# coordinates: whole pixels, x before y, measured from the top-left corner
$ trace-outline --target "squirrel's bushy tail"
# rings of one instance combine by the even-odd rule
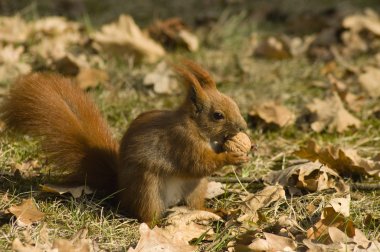
[[[62,174],[65,183],[86,184],[95,188],[110,191],[116,189],[118,153],[118,145],[113,139],[105,121],[91,99],[79,88],[72,84],[70,80],[54,74],[34,73],[21,78],[11,87],[9,95],[0,108],[1,116],[7,127],[16,131],[38,137],[42,137],[41,141],[43,150],[47,155],[48,161],[67,174]]]

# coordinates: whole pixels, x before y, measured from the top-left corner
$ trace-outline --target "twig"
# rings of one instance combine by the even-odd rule
[[[208,179],[211,181],[219,182],[224,183],[263,183],[261,179],[254,178],[250,178],[234,177],[209,177]]]
[[[209,177],[208,180],[223,183],[250,183],[263,184],[263,180],[262,179],[252,178],[232,177]],[[351,186],[352,189],[366,191],[376,190],[380,190],[380,182],[378,183],[352,183]]]
[[[358,74],[360,73],[360,69],[349,63],[343,58],[339,52],[336,47],[332,46],[330,49],[330,50],[334,57],[337,62],[342,66],[353,73]]]
[[[369,191],[376,190],[380,190],[380,183],[352,183],[351,186],[352,189],[358,190]]]

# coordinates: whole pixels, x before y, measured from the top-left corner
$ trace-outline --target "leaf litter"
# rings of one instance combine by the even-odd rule
[[[269,172],[263,179],[265,186],[261,191],[251,192],[248,188],[243,190],[230,186],[210,181],[208,199],[215,200],[235,194],[237,201],[232,205],[240,211],[233,221],[245,228],[255,225],[259,228],[254,235],[249,236],[247,247],[252,250],[280,251],[278,250],[295,251],[300,245],[308,247],[312,251],[319,251],[347,249],[353,251],[365,250],[373,251],[380,246],[378,241],[368,239],[353,223],[349,207],[351,198],[341,196],[350,194],[347,183],[341,177],[379,177],[379,161],[375,158],[371,159],[360,156],[358,150],[330,145],[319,147],[312,141],[306,147],[302,147],[293,154],[311,161],[306,163],[289,167],[283,166],[281,170]],[[44,68],[57,71],[73,78],[81,88],[87,89],[110,80],[105,65],[108,56],[155,64],[152,72],[146,74],[143,83],[157,94],[176,94],[178,90],[176,81],[169,67],[162,60],[171,48],[183,48],[191,52],[197,51],[201,45],[198,39],[180,18],[157,21],[146,31],[138,27],[130,15],[121,15],[117,21],[105,25],[88,35],[84,33],[81,24],[58,17],[48,17],[33,21],[25,21],[19,16],[0,18],[0,82],[14,80],[18,75],[29,73],[37,62],[42,62]],[[363,127],[359,111],[379,96],[378,65],[353,68],[335,57],[337,52],[345,59],[354,55],[378,50],[380,23],[378,14],[370,9],[360,13],[356,13],[323,25],[320,33],[303,36],[268,36],[255,45],[253,57],[274,60],[283,60],[307,54],[336,64],[327,64],[324,73],[331,86],[324,99],[316,98],[310,103],[305,105],[306,110],[313,115],[310,124],[311,129],[317,133],[352,132]],[[151,229],[143,223],[140,228],[141,238],[136,248],[129,251],[156,251],[163,248],[169,251],[192,251],[198,247],[188,244],[192,239],[216,239],[213,222],[225,222],[222,218],[212,213],[181,208],[173,208],[164,223]],[[298,222],[294,216],[280,216],[277,224],[269,223],[260,211],[279,211],[293,198],[319,193],[324,201],[325,193],[333,197],[328,204],[319,209],[312,204],[306,206],[310,214],[321,213],[320,217],[307,226]],[[81,235],[70,240],[56,238],[34,243],[26,243],[17,238],[13,241],[13,250],[18,251],[52,251],[56,249],[66,251],[98,251],[96,242],[87,238],[84,230]],[[281,105],[271,101],[259,104],[248,113],[252,118],[258,119],[268,125],[273,124],[279,128],[292,126],[298,115]],[[16,216],[18,225],[32,225],[42,220],[44,216],[35,205],[34,200],[30,199],[17,206],[12,206],[8,209]],[[89,191],[84,187],[60,188],[53,185],[44,185],[41,190],[58,193],[70,193],[76,198]],[[79,52],[73,49],[76,45],[95,52]],[[347,71],[337,77],[333,75],[340,66]],[[45,225],[40,236],[47,237]],[[345,82],[349,78],[355,79],[349,85]],[[337,50],[332,53],[333,45]],[[281,227],[277,231],[275,224]]]
[[[380,171],[380,165],[379,161],[364,158],[359,155],[356,150],[352,149],[345,149],[330,145],[323,147],[318,146],[315,141],[310,140],[306,146],[307,147],[302,147],[298,150],[293,153],[301,158],[304,158],[314,162],[318,160],[318,161],[332,169],[342,176],[355,176],[355,175],[379,177]]]

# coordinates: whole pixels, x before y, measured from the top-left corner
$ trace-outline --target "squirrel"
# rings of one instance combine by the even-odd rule
[[[191,208],[200,209],[204,207],[205,195],[207,187],[207,177],[225,165],[238,165],[248,161],[249,157],[242,153],[222,151],[218,146],[229,137],[247,129],[247,125],[241,114],[237,105],[232,99],[218,91],[215,82],[208,72],[192,61],[185,61],[178,65],[173,65],[174,69],[187,89],[187,94],[182,104],[176,110],[153,110],[141,114],[131,122],[120,143],[114,140],[106,122],[90,97],[69,79],[53,73],[34,73],[21,77],[14,83],[0,108],[0,117],[5,123],[6,127],[20,133],[40,137],[42,149],[52,164],[63,172],[64,181],[74,184],[86,184],[95,189],[111,193],[117,192],[120,207],[130,216],[149,223],[161,217],[167,208],[182,202]]]

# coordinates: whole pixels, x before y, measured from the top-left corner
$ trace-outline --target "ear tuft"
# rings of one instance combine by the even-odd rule
[[[196,77],[189,69],[179,65],[172,65],[172,66],[174,70],[182,79],[186,85],[188,90],[188,99],[195,107],[197,113],[202,111],[204,106],[208,99],[208,97],[206,93],[201,85],[199,81]]]
[[[196,63],[190,60],[189,60],[186,59],[181,62],[197,79],[202,87],[203,88],[216,88],[216,85],[214,80],[208,72],[199,65]]]

